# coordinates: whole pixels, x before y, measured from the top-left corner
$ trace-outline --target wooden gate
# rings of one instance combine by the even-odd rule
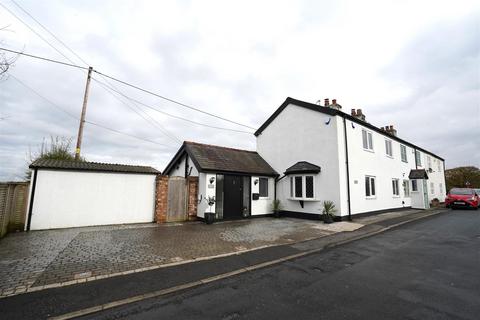
[[[186,209],[187,205],[186,190],[186,179],[182,177],[170,177],[168,183],[168,198],[167,213],[166,222],[170,222],[183,221],[187,220],[187,213]]]
[[[27,207],[29,186],[29,182],[10,182],[8,183],[0,183],[0,238],[4,236],[8,232],[20,230],[23,231],[25,223]]]

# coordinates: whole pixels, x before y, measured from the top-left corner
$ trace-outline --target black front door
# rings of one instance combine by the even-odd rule
[[[225,219],[242,218],[243,206],[243,176],[224,175],[224,201],[223,218]]]

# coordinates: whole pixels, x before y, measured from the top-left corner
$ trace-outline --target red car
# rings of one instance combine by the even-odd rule
[[[446,207],[450,207],[453,209],[458,207],[478,209],[480,200],[479,199],[479,195],[477,195],[474,189],[468,188],[452,188],[448,194],[445,200]]]

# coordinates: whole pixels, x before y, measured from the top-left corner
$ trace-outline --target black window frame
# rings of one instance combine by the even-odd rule
[[[263,198],[267,198],[269,197],[268,178],[264,177],[260,177],[259,180],[259,197]],[[263,188],[262,188],[262,186],[263,184]],[[266,194],[265,192],[266,190]]]

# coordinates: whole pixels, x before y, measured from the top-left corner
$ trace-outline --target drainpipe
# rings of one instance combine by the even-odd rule
[[[285,175],[281,176],[283,177],[278,178],[278,175],[275,179],[274,190],[274,200],[277,200],[277,182],[281,180],[287,176]]]
[[[30,200],[28,215],[27,226],[26,231],[29,231],[30,229],[32,213],[33,209],[34,199],[36,187],[37,177],[37,173],[38,169],[34,169],[32,184],[32,188]]]
[[[352,222],[351,211],[351,206],[350,187],[349,166],[348,146],[347,129],[346,123],[346,119],[347,118],[343,117],[344,131],[345,155],[346,159],[346,165],[347,185],[347,193],[348,213],[348,220]]]
[[[416,148],[414,148],[414,152],[415,164],[416,169],[418,169],[417,156],[417,152]]]

